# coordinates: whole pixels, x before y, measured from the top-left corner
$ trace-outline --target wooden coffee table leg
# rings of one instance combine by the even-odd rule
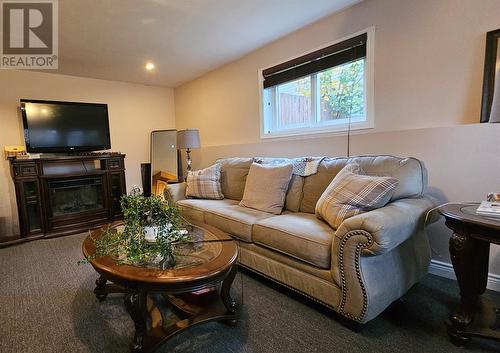
[[[237,272],[237,266],[235,263],[232,267],[229,273],[222,283],[221,291],[220,292],[222,301],[228,312],[232,314],[236,314],[237,308],[238,306],[235,300],[231,296],[230,292],[231,286],[233,282]],[[237,319],[230,319],[225,322],[231,325],[237,325]]]
[[[455,341],[465,343],[470,337],[463,334],[464,329],[471,323],[477,310],[479,297],[483,294],[486,288],[489,256],[489,243],[469,237],[466,231],[454,232],[450,240],[450,253],[454,269],[460,289],[461,302],[460,309],[450,316],[450,326],[448,331],[450,335]]]
[[[131,345],[131,352],[136,353],[145,351],[144,342],[147,330],[147,319],[148,315],[147,306],[147,292],[139,290],[140,291],[136,291],[130,292],[125,295],[124,302],[126,308],[129,314],[134,322],[135,327],[135,331],[134,340]]]
[[[106,285],[107,280],[101,275],[96,281],[96,286],[94,290],[94,293],[98,300],[101,301],[105,300],[107,296]]]

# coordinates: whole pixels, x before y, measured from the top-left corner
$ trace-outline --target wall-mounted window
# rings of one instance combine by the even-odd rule
[[[373,40],[374,30],[370,29],[362,33],[315,51],[266,69],[260,71],[262,86],[262,107],[261,138],[317,133],[346,131],[348,129],[364,129],[373,127]]]

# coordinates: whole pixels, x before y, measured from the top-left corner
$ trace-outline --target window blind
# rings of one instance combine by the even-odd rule
[[[361,58],[366,57],[366,52],[367,32],[357,36],[324,48],[277,65],[267,69],[263,70],[263,84],[264,88],[275,86],[280,84],[298,79],[305,76],[356,60]]]

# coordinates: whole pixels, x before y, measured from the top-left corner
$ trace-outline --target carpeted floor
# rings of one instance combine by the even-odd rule
[[[174,338],[162,347],[161,352],[219,352],[271,353],[320,352],[453,352],[457,351],[484,352],[500,352],[500,343],[484,340],[474,340],[464,349],[457,348],[449,342],[443,322],[452,307],[458,303],[456,282],[430,275],[412,289],[393,310],[389,310],[365,326],[361,333],[355,333],[340,325],[326,309],[246,272],[238,277],[233,288],[235,298],[241,297],[240,283],[243,279],[244,299],[241,320],[236,328],[217,323],[211,323],[194,328]],[[0,250],[0,352],[54,352],[128,352],[128,345],[133,335],[133,325],[123,306],[121,295],[110,296],[105,302],[98,302],[92,292],[96,275],[90,265],[77,265],[77,260],[81,259],[81,245],[84,235],[66,237],[32,242]],[[488,296],[500,300],[500,294],[488,292]]]

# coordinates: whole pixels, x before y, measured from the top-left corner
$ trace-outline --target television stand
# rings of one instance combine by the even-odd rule
[[[119,152],[113,152],[106,151],[102,152],[75,152],[68,155],[79,156],[112,156],[121,155],[121,153]]]
[[[15,186],[17,206],[19,215],[20,235],[12,237],[0,236],[0,246],[30,240],[79,233],[114,221],[122,218],[120,203],[121,196],[126,193],[125,176],[124,154],[107,152],[103,154],[73,155],[68,156],[60,155],[43,155],[39,158],[33,159],[10,159],[11,173]]]
[[[121,152],[113,152],[105,151],[103,152],[79,152],[57,153],[40,153],[40,158],[45,159],[49,158],[74,157],[88,156],[95,157],[115,156],[119,156],[122,155]],[[34,159],[39,159],[37,158],[31,158]]]

